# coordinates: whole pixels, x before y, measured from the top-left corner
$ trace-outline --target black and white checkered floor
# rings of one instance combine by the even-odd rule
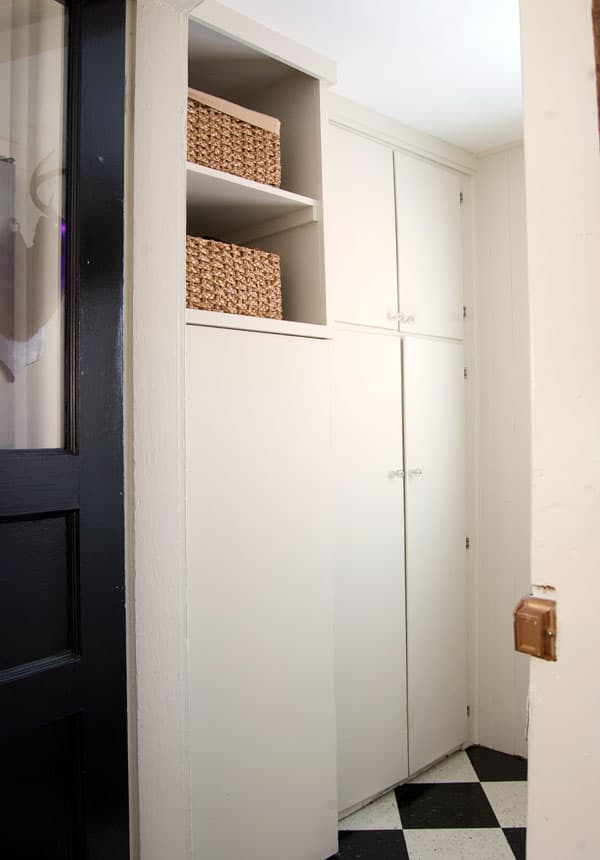
[[[516,860],[525,860],[527,763],[524,759],[507,755],[479,746],[472,746],[464,752],[458,752],[406,784],[394,790],[340,822],[339,851],[335,858],[341,860]]]

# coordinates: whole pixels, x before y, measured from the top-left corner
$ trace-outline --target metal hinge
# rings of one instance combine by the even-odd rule
[[[470,717],[470,707],[471,706],[467,705],[467,710],[466,708],[467,713],[467,717]]]
[[[465,305],[463,305],[463,320],[467,318],[467,306]]]
[[[464,201],[464,195],[462,191],[460,193],[460,204],[462,205]]]
[[[467,536],[465,540],[465,544],[467,551],[470,547],[470,538],[468,537]]]
[[[468,370],[466,366],[464,368],[464,379],[467,379],[468,375]]]

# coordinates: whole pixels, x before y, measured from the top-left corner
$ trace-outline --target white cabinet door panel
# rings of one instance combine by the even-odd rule
[[[463,243],[460,195],[461,191],[461,177],[456,173],[441,166],[396,151],[394,155],[396,192],[399,304],[401,331],[460,339],[463,335]]]
[[[326,200],[326,247],[327,281],[331,296],[331,313],[334,320],[397,330],[397,321],[389,316],[397,312],[397,287],[393,157],[392,149],[353,132],[329,125]]]
[[[337,477],[335,486],[336,512],[335,646],[339,807],[342,811],[407,777],[406,669],[403,513],[403,477],[389,474],[402,468],[401,346],[398,337],[360,332],[339,332],[335,341],[334,444]]]
[[[462,344],[406,338],[403,346],[404,366],[405,450],[406,480],[406,526],[409,755],[410,772],[414,773],[466,741],[467,670],[466,639],[465,477],[464,361]]]
[[[330,436],[331,344],[327,341],[188,326],[186,336],[188,593],[190,666],[190,719],[194,857],[215,860],[283,858],[287,860],[321,860],[337,851],[333,642],[333,591],[330,508],[331,440]]]

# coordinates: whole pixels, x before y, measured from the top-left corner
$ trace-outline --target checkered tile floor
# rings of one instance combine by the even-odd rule
[[[339,851],[335,858],[341,860],[516,860],[525,860],[527,761],[479,746],[473,746],[454,755],[340,822]]]

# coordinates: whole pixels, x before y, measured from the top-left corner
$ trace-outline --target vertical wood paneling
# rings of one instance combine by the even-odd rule
[[[478,359],[479,477],[479,609],[478,626],[479,674],[479,742],[508,753],[526,754],[526,703],[528,679],[528,658],[513,651],[512,611],[518,599],[529,590],[530,492],[530,425],[529,404],[530,382],[524,172],[521,146],[481,158],[476,181],[478,209],[478,304],[476,321],[479,349]]]

